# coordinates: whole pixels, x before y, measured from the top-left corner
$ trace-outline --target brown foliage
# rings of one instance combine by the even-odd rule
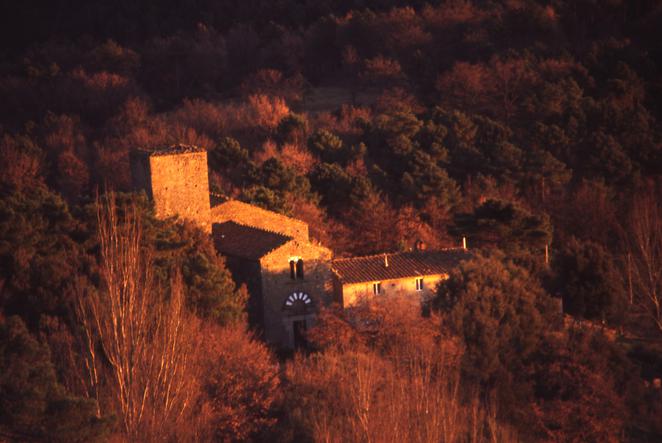
[[[444,230],[438,230],[426,222],[422,220],[420,213],[412,206],[403,206],[398,210],[395,228],[399,233],[401,249],[411,249],[418,240],[422,241],[433,249],[441,246],[442,242],[439,234]]]
[[[301,198],[290,193],[286,197],[285,207],[292,208],[292,213],[296,214],[296,218],[309,224],[309,233],[311,238],[319,242],[323,245],[329,245],[331,241],[331,229],[325,211],[319,205],[312,201]]]
[[[74,152],[80,155],[85,154],[86,144],[86,139],[81,127],[80,118],[76,116],[64,115],[57,115],[50,113],[45,117],[42,127],[42,147],[51,154],[57,155],[63,152],[68,151]]]
[[[457,367],[461,349],[455,341],[442,335],[439,317],[421,318],[419,303],[401,296],[387,299],[367,303],[344,313],[327,311],[321,315],[319,324],[311,334],[311,339],[317,343],[329,345],[324,352],[305,357],[299,356],[287,365],[285,376],[288,383],[284,405],[290,421],[307,430],[313,440],[333,442],[350,441],[399,442],[405,441],[436,442],[484,441],[486,437],[507,442],[513,438],[475,398],[463,403]]]
[[[285,78],[280,70],[273,69],[261,69],[249,76],[242,82],[241,87],[242,92],[247,96],[254,95],[260,95],[277,96],[282,97],[289,102],[299,102],[303,97],[303,93],[305,85],[305,79],[299,75],[293,77]]]
[[[380,33],[385,39],[384,46],[394,52],[401,54],[405,54],[413,48],[418,48],[427,44],[431,41],[431,35],[424,29],[422,17],[411,7],[405,7],[401,8],[394,8],[382,16],[380,22]]]
[[[256,150],[253,154],[253,160],[259,165],[271,158],[278,158],[280,154],[279,152],[277,143],[270,139],[266,139],[262,145],[260,150]]]
[[[524,97],[528,96],[531,89],[537,82],[539,78],[526,58],[502,58],[495,56],[490,60],[489,64],[472,64],[464,62],[456,62],[451,70],[443,73],[437,78],[436,87],[443,99],[460,108],[467,108],[501,117],[507,122],[519,111],[519,107]]]
[[[404,78],[404,74],[401,65],[397,60],[379,55],[378,56],[365,60],[363,70],[360,75],[365,85],[369,87],[395,85],[399,84]]]
[[[226,110],[222,106],[199,99],[190,100],[186,98],[180,107],[170,114],[168,119],[170,124],[175,124],[184,127],[194,129],[197,133],[202,134],[213,139],[218,139],[224,135],[226,130],[225,125],[226,117]]]
[[[320,113],[314,116],[313,125],[316,128],[325,129],[344,138],[358,138],[363,132],[362,124],[372,121],[372,112],[369,108],[346,105],[342,105],[337,113]]]
[[[279,390],[278,367],[267,347],[247,332],[242,321],[222,327],[212,323],[206,324],[187,309],[184,300],[184,286],[177,270],[173,269],[171,288],[167,294],[158,286],[152,272],[151,253],[141,247],[141,222],[135,207],[123,208],[124,216],[120,218],[112,194],[104,204],[99,204],[99,225],[101,289],[97,291],[81,280],[77,283],[78,295],[77,313],[82,326],[79,342],[83,347],[82,364],[78,362],[67,336],[62,334],[57,324],[50,325],[52,343],[65,353],[61,356],[64,368],[79,365],[81,377],[68,380],[68,384],[97,400],[99,415],[117,414],[121,427],[119,438],[129,441],[224,441],[245,440],[272,425],[271,407]]]
[[[64,109],[74,108],[78,113],[99,118],[105,118],[109,116],[123,103],[131,96],[136,95],[137,87],[131,79],[122,75],[103,71],[94,73],[90,73],[81,68],[77,68],[68,75],[65,82],[60,87],[61,100],[66,103]]]
[[[41,176],[43,156],[40,150],[32,145],[27,138],[15,137],[5,134],[0,141],[0,162],[3,166],[3,171],[0,175],[0,184],[5,187],[21,192],[40,186],[44,186],[42,175]]]
[[[317,161],[310,151],[298,144],[286,144],[281,147],[281,152],[280,159],[284,166],[289,167],[296,171],[300,174],[303,175],[310,173],[315,166]]]
[[[432,28],[446,28],[453,25],[461,24],[476,23],[481,21],[488,17],[488,12],[480,9],[474,2],[468,1],[448,1],[435,6],[427,5],[423,8],[422,15],[427,25]]]
[[[393,112],[406,112],[415,114],[419,114],[423,112],[425,108],[421,105],[415,95],[403,88],[399,87],[395,87],[384,91],[377,99],[375,105],[375,109],[378,114]]]
[[[553,354],[553,358],[540,367],[538,375],[542,385],[538,389],[541,393],[532,410],[537,417],[547,439],[551,441],[576,442],[614,442],[622,441],[626,414],[622,397],[617,394],[607,368],[595,368],[585,361],[591,358],[581,354],[588,349],[573,350],[573,346],[569,342],[549,340],[546,344],[547,348],[544,352]]]
[[[283,117],[289,114],[290,110],[283,99],[276,97],[271,97],[264,95],[253,95],[248,98],[248,103],[246,109],[246,116],[249,120],[250,124],[267,131],[274,131]]]
[[[333,239],[334,250],[342,254],[363,255],[387,251],[410,250],[417,240],[422,240],[432,247],[436,247],[448,242],[443,233],[445,229],[440,231],[436,229],[421,217],[421,213],[408,205],[398,209],[394,208],[377,193],[371,191],[362,203],[345,211],[336,223],[331,219],[330,232]],[[431,206],[428,210],[433,211],[440,217],[444,217],[440,209]],[[353,164],[349,168],[360,170],[361,165]],[[436,218],[436,222],[443,225],[443,218]],[[426,212],[427,220],[431,219]]]
[[[245,441],[251,438],[254,434],[267,432],[275,422],[271,409],[279,391],[278,365],[266,346],[258,341],[239,324],[224,327],[210,326],[203,332],[204,339],[199,343],[200,351],[204,356],[201,369],[202,377],[202,386],[207,413],[201,433],[205,439],[217,441]]]
[[[492,92],[493,85],[490,82],[488,69],[483,64],[473,64],[465,62],[456,62],[450,71],[445,72],[438,77],[435,86],[438,91],[444,99],[449,99],[455,103],[463,103],[471,107],[475,107],[484,105],[485,96]]]
[[[80,158],[70,151],[65,151],[58,156],[57,163],[57,169],[59,173],[57,184],[58,188],[63,195],[70,201],[80,197],[86,189],[89,183],[89,171],[87,166]]]
[[[610,243],[616,228],[616,207],[613,195],[609,188],[600,182],[583,181],[566,199],[560,208],[551,212],[557,217],[556,224],[560,238],[566,232],[570,232],[576,237],[589,240],[606,245]]]

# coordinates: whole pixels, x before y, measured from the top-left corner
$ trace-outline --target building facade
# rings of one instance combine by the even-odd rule
[[[246,284],[250,294],[247,309],[251,323],[261,330],[266,341],[288,348],[297,348],[305,343],[305,331],[314,325],[315,315],[319,307],[330,303],[332,294],[330,263],[333,255],[329,249],[301,238],[296,238],[285,234],[256,227],[238,224],[234,220],[213,224],[213,239],[217,250],[226,257],[226,262],[237,284]]]
[[[308,225],[304,222],[242,202],[230,200],[211,207],[208,181],[207,152],[201,148],[185,145],[175,145],[155,150],[138,150],[131,153],[131,165],[134,188],[145,191],[153,201],[157,218],[177,216],[192,221],[211,234],[217,251],[226,258],[226,263],[237,285],[246,284],[249,294],[247,309],[251,325],[262,334],[266,341],[280,347],[292,349],[305,343],[305,331],[313,325],[318,307],[332,302],[331,266],[332,254],[329,249],[309,240]]]
[[[245,284],[249,293],[247,308],[250,323],[270,343],[282,348],[296,348],[305,344],[305,332],[313,325],[319,307],[335,302],[344,307],[349,307],[365,299],[391,294],[408,294],[419,297],[423,302],[434,296],[437,286],[460,261],[470,258],[471,254],[463,248],[427,252],[420,241],[414,251],[333,260],[332,250],[310,240],[308,225],[304,222],[242,202],[231,200],[212,206],[208,183],[207,152],[201,148],[185,145],[175,145],[151,151],[137,150],[131,154],[131,165],[134,187],[145,191],[152,200],[158,217],[178,216],[192,221],[211,234],[216,250],[226,258],[226,264],[237,285]]]
[[[458,266],[460,262],[470,258],[472,254],[463,248],[451,248],[442,250],[432,251],[420,249],[414,251],[347,258],[334,260],[331,266],[333,277],[334,300],[343,307],[349,307],[367,299],[380,296],[401,294],[419,297],[422,303],[430,300],[436,293],[438,284],[447,278],[451,270]]]

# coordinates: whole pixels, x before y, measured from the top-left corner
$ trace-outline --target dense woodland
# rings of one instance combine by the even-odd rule
[[[255,441],[476,442],[489,441],[650,442],[662,440],[662,131],[662,4],[659,0],[327,1],[29,1],[0,3],[0,166],[0,441]],[[454,271],[424,312],[402,298],[376,300],[344,312],[332,306],[321,312],[308,351],[286,356],[267,348],[245,323],[246,289],[236,287],[207,235],[184,222],[156,219],[144,194],[131,193],[129,151],[175,143],[195,144],[208,148],[211,187],[218,198],[232,197],[307,221],[315,238],[343,256],[409,249],[419,239],[432,248],[458,246],[464,236],[477,257]]]

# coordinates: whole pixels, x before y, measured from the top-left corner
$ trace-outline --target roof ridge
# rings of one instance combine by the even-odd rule
[[[385,255],[390,255],[392,256],[398,254],[406,253],[408,251],[398,251],[394,252],[385,252],[368,255],[360,256],[347,257],[337,258],[332,261],[345,261],[355,259],[374,258],[378,257],[382,257]]]
[[[398,255],[413,253],[421,254],[438,252],[453,251],[457,250],[462,251],[468,251],[462,247],[446,247],[448,248],[430,249],[422,251],[411,250],[409,251],[384,252],[373,254],[361,256],[345,257],[335,259],[332,261],[344,261],[356,259],[365,259],[382,257],[385,255],[391,256]]]
[[[299,219],[271,210],[262,207],[254,204],[250,203],[234,198],[227,198],[224,202],[220,203],[212,208],[225,204],[230,203],[239,203],[250,207],[256,209],[271,213],[272,214],[292,220],[300,222],[305,224],[305,222]]]
[[[355,283],[396,279],[419,277],[427,275],[438,275],[447,274],[462,261],[472,256],[471,252],[461,248],[446,248],[442,249],[419,251],[401,251],[391,254],[386,253],[370,255],[361,257],[351,257],[334,260],[331,265],[335,277],[346,283]],[[387,262],[384,257],[393,259]]]

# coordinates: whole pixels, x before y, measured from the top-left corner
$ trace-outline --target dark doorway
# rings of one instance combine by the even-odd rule
[[[307,342],[306,337],[306,320],[297,320],[292,322],[294,341],[294,349],[300,349],[306,347]]]

